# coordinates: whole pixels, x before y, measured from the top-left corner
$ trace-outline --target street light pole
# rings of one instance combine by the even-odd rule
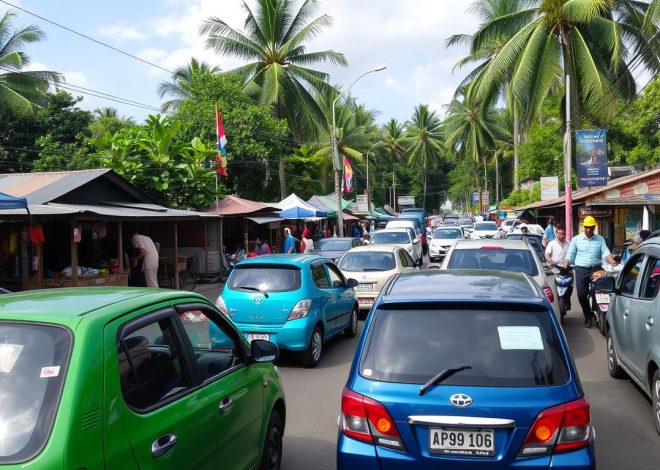
[[[372,150],[378,145],[382,143],[382,141],[378,141],[372,145],[366,153],[366,176],[367,182],[366,186],[367,192],[367,198],[368,214],[371,215],[370,196],[370,190],[369,183],[370,185],[369,176],[369,155]]]
[[[351,89],[353,85],[363,77],[368,74],[375,72],[381,71],[387,68],[386,66],[381,66],[363,73],[359,76],[343,91],[332,101],[332,139],[333,161],[335,173],[335,191],[337,207],[337,220],[338,236],[343,238],[344,234],[343,219],[342,213],[341,176],[341,165],[339,159],[337,136],[336,119],[335,107],[338,100]]]

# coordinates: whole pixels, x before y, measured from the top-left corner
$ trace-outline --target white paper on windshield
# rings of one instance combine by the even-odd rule
[[[41,369],[40,378],[44,378],[57,377],[59,374],[60,370],[60,366],[50,366],[48,367],[44,367]]]
[[[7,344],[0,344],[0,373],[11,373],[12,370],[23,348],[23,345]]]
[[[540,329],[535,326],[499,326],[498,331],[501,348],[504,350],[544,350]]]

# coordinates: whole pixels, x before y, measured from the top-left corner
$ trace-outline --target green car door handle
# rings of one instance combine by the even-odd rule
[[[233,405],[233,401],[231,397],[226,397],[220,402],[219,407],[220,412],[224,414],[228,412],[232,409]]]
[[[151,451],[154,458],[158,458],[164,455],[176,445],[177,441],[177,436],[173,434],[165,434],[152,443]]]

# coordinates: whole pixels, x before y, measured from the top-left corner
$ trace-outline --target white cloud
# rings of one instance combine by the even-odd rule
[[[63,74],[65,78],[65,83],[82,87],[90,88],[90,84],[89,81],[84,73],[80,72],[70,71],[72,72],[64,72]]]
[[[138,41],[143,41],[147,39],[147,35],[139,31],[137,28],[120,24],[113,25],[101,26],[97,29],[101,35],[107,36],[119,41],[129,40]]]

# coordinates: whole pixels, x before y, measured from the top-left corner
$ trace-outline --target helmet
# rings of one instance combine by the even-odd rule
[[[586,216],[583,221],[583,226],[591,227],[595,227],[597,224],[597,223],[594,217],[590,216]]]

